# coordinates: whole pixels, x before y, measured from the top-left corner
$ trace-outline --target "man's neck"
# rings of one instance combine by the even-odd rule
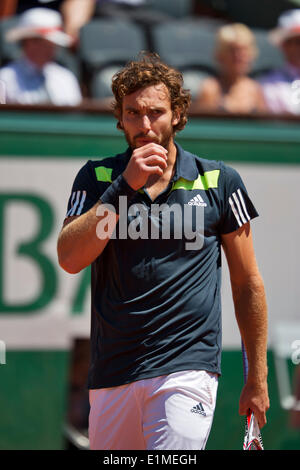
[[[44,68],[46,64],[46,62],[41,63],[37,63],[37,62],[33,60],[25,54],[23,56],[23,60],[28,64],[34,69],[38,71],[43,71]]]
[[[244,79],[244,76],[239,74],[227,73],[229,74],[224,74],[220,79],[220,81],[222,85],[223,90],[226,92],[234,85],[238,84],[240,82]]]

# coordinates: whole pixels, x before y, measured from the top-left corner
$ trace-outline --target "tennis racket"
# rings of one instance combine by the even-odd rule
[[[246,417],[245,426],[245,433],[244,437],[243,450],[264,450],[261,434],[258,424],[257,420],[253,412],[249,409]],[[243,367],[244,377],[244,383],[246,383],[248,374],[248,361],[245,347],[243,341],[242,344]]]

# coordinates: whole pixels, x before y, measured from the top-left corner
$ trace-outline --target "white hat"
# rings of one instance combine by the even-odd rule
[[[18,41],[23,39],[37,37],[46,39],[57,45],[66,47],[71,45],[72,41],[71,37],[62,31],[62,27],[63,25],[61,15],[56,11],[46,8],[33,8],[26,11],[20,15],[17,26],[9,30],[6,35],[6,40],[10,42]]]
[[[294,9],[285,12],[279,17],[278,22],[278,27],[271,31],[269,36],[271,42],[277,46],[279,46],[286,40],[296,37],[300,36],[300,9]]]

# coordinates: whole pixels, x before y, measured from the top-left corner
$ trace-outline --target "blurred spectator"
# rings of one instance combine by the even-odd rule
[[[90,21],[93,15],[95,8],[95,0],[64,0],[61,4],[60,11],[62,15],[64,24],[64,30],[68,35],[72,37],[73,41],[72,47],[76,47],[78,43],[79,39],[79,34],[80,28]]]
[[[265,76],[260,79],[268,109],[274,113],[285,113],[300,114],[300,9],[294,9],[283,13],[279,18],[278,23],[278,27],[270,33],[270,38],[271,42],[281,49],[284,55],[286,62],[285,67],[279,70],[274,71]]]
[[[0,19],[1,19],[14,15],[16,11],[16,7],[18,0],[1,0],[0,5]]]
[[[1,17],[4,17],[16,15],[23,13],[29,9],[41,7],[55,10],[61,13],[63,18],[64,30],[67,34],[71,36],[73,40],[72,47],[76,47],[80,28],[90,20],[94,12],[96,3],[97,0],[1,0],[0,7],[0,13]]]
[[[120,21],[133,22],[143,29],[143,32],[145,36],[148,50],[155,50],[155,45],[153,41],[153,36],[152,29],[154,25],[170,20],[170,15],[162,11],[158,8],[152,8],[150,3],[149,5],[147,0],[90,0],[94,5],[91,19],[98,18],[108,18],[111,20],[116,20]]]
[[[247,76],[250,69],[251,65],[257,54],[257,50],[254,36],[248,27],[242,24],[236,23],[234,24],[222,26],[217,33],[215,54],[219,67],[219,71],[218,78],[210,77],[203,81],[198,95],[192,107],[195,109],[216,110],[220,110],[237,113],[250,113],[264,111],[265,107],[262,91],[259,84],[255,81]]]
[[[62,26],[61,16],[57,11],[41,8],[35,8],[26,11],[20,15],[19,21],[16,27],[7,32],[7,41],[20,41],[22,52],[21,58],[8,64],[0,69],[0,79],[6,84],[6,103],[32,104],[51,103],[57,105],[78,105],[82,98],[78,81],[72,72],[54,62],[56,46],[68,47],[71,43],[71,38],[61,30]]]
[[[146,4],[146,0],[96,0],[96,2],[99,8],[106,8],[110,9],[110,8],[114,9],[121,8],[119,9],[126,8],[133,8],[145,5]]]
[[[147,0],[94,0],[95,4],[94,16],[106,16],[135,21],[145,26],[153,24],[170,19],[169,15],[156,9],[151,9],[147,4]]]

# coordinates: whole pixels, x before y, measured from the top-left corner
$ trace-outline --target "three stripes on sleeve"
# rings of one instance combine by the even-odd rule
[[[233,213],[238,223],[239,227],[246,223],[251,219],[248,213],[245,202],[240,189],[237,189],[237,191],[232,193],[232,194],[229,198],[229,203],[231,207]]]
[[[66,217],[78,215],[81,215],[83,207],[84,207],[84,203],[86,199],[87,192],[85,191],[73,191],[70,200],[70,206],[66,215]]]

